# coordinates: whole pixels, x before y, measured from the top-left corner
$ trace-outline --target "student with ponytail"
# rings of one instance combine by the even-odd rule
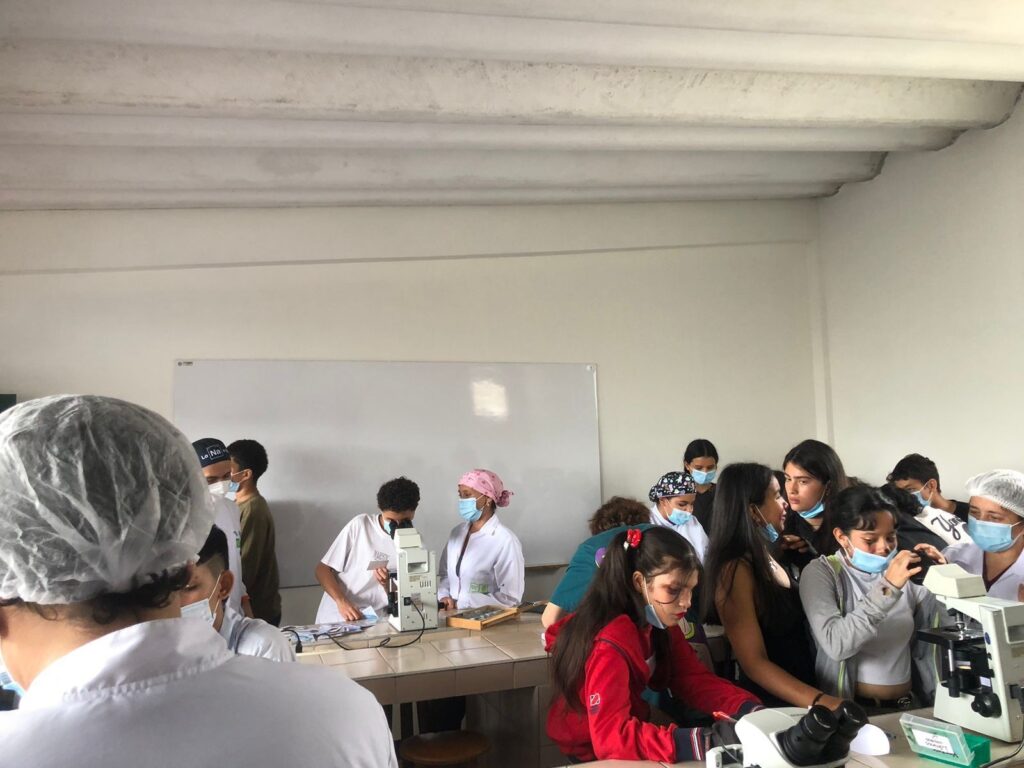
[[[553,654],[552,674],[555,693],[547,722],[547,733],[565,754],[575,760],[615,759],[672,762],[703,760],[711,738],[711,729],[656,725],[651,721],[652,709],[642,697],[645,688],[668,690],[687,705],[706,713],[721,712],[737,717],[759,707],[756,697],[709,672],[700,662],[679,629],[699,578],[700,563],[690,543],[667,528],[631,529],[618,533],[610,542],[595,578],[575,613],[551,626],[546,632],[547,650]]]

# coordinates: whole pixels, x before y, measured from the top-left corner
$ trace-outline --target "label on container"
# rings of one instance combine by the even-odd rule
[[[955,756],[957,754],[950,739],[946,736],[929,732],[916,728],[910,729],[918,745],[927,749],[947,755]]]

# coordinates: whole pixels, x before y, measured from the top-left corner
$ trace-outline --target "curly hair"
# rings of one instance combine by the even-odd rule
[[[593,515],[588,522],[592,536],[615,527],[639,525],[648,522],[650,517],[650,511],[648,507],[636,500],[619,496],[614,496],[602,505]]]
[[[378,509],[382,511],[392,511],[401,513],[415,511],[420,501],[420,490],[416,483],[404,477],[399,477],[383,484],[378,491],[377,496]]]
[[[265,448],[257,440],[247,439],[240,439],[231,443],[227,448],[230,456],[242,470],[248,469],[252,471],[254,480],[258,481],[266,471],[269,465],[268,458]]]

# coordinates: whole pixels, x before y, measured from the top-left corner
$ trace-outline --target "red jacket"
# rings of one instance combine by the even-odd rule
[[[703,756],[703,739],[698,728],[691,735],[674,725],[663,727],[649,723],[650,706],[640,697],[646,687],[656,690],[668,689],[691,708],[707,713],[720,711],[733,715],[747,712],[761,703],[752,694],[714,675],[702,664],[678,628],[669,629],[671,654],[669,660],[651,671],[646,660],[653,655],[650,626],[639,628],[627,615],[620,615],[598,633],[585,667],[585,675],[578,695],[584,711],[571,710],[564,698],[558,698],[549,710],[546,732],[563,753],[583,761],[599,759],[650,760],[676,763],[678,753],[690,759]],[[546,635],[547,651],[552,652],[558,634],[570,616],[548,628]],[[692,753],[676,745],[688,744],[693,739],[701,739],[701,745],[694,743]]]

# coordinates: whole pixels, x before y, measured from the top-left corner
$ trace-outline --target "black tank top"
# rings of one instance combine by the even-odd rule
[[[791,579],[791,586],[787,588],[778,588],[773,606],[758,607],[758,621],[767,655],[771,661],[794,677],[809,685],[816,686],[816,679],[814,665],[815,649],[810,637],[809,629],[800,599],[797,583]],[[758,697],[767,707],[792,706],[766,691],[753,681],[740,668],[738,684]]]

